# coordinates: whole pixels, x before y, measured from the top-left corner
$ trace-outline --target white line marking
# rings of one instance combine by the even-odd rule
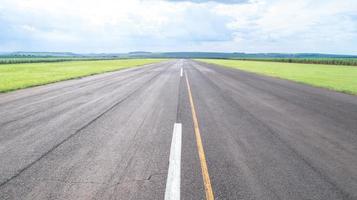
[[[184,76],[183,75],[183,68],[181,67],[180,73],[180,77]]]
[[[165,200],[180,200],[180,189],[181,159],[181,154],[182,132],[182,124],[180,123],[175,123],[174,126],[172,140],[170,152],[169,165],[167,180],[165,192]]]

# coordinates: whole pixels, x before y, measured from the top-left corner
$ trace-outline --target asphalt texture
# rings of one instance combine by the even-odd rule
[[[171,140],[174,123],[182,123],[181,186],[181,199],[206,199],[187,87],[185,80],[187,74],[195,106],[210,178],[215,199],[287,199],[291,200],[312,199],[320,200],[357,199],[357,97],[283,80],[190,60],[173,60],[164,62],[26,89],[0,95],[0,199],[135,199],[164,199],[169,162]],[[181,67],[185,73],[180,77]]]

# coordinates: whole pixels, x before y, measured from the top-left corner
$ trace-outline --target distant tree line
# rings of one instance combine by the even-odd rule
[[[75,61],[101,60],[114,59],[112,58],[98,58],[72,57],[67,58],[61,57],[30,57],[32,56],[26,57],[22,57],[18,56],[16,57],[0,57],[0,64],[11,64],[30,63],[41,63],[56,62]]]
[[[139,57],[141,56],[125,57],[108,56],[100,57],[66,57],[46,56],[42,57],[27,55],[18,55],[14,56],[0,56],[0,64],[7,64],[30,63],[37,63],[54,62],[77,61],[100,60],[119,59],[142,58],[181,58],[179,57],[169,57],[168,55],[164,56],[145,56]],[[346,57],[346,58],[339,57],[335,58],[328,57],[317,58],[319,57],[309,58],[270,58],[262,57],[264,58],[254,57],[228,57],[230,58],[225,57],[221,57],[201,57],[204,58],[229,59],[244,60],[261,61],[278,62],[297,63],[318,64],[341,65],[357,66],[357,58],[350,58]],[[200,58],[201,54],[196,53],[196,56],[191,54],[192,58]]]
[[[357,58],[238,58],[236,59],[242,60],[246,60],[263,61],[278,62],[297,63],[317,64],[321,64],[338,65],[342,65],[357,66]]]

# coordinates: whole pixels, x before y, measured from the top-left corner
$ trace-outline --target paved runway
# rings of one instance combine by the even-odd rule
[[[357,97],[300,84],[190,60],[173,60],[165,62],[26,89],[0,95],[0,199],[167,199],[239,199],[316,199],[320,200],[357,199]],[[182,125],[181,129],[174,129],[174,123]]]

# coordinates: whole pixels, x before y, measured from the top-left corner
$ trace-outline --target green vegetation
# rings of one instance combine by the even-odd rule
[[[326,88],[338,91],[351,94],[357,94],[357,67],[336,65],[307,64],[287,63],[257,61],[228,60],[219,59],[197,59],[200,61],[206,62],[239,69],[247,71],[281,78],[291,80],[298,82],[309,84],[315,86]]]
[[[104,60],[100,58],[82,57],[0,57],[0,64],[10,64],[29,63],[36,63],[55,62],[76,61],[95,60]]]
[[[277,62],[300,63],[322,64],[339,65],[346,65],[357,66],[357,55],[345,55],[323,54],[306,53],[298,54],[265,53],[248,54],[244,53],[229,53],[207,52],[159,52],[161,53],[143,52],[139,51],[139,52],[105,54],[76,54],[69,52],[16,52],[8,54],[0,54],[0,64],[34,63],[47,62],[59,62],[75,60],[96,60],[113,59],[136,58],[190,58],[213,59],[225,59],[242,60],[265,61]]]
[[[261,61],[279,62],[298,63],[320,64],[337,65],[344,65],[357,66],[357,58],[242,58],[238,60],[242,60]]]
[[[75,61],[51,63],[43,63],[11,64],[7,64],[0,65],[0,92],[5,92],[28,87],[40,85],[75,78],[111,71],[152,63],[163,61],[162,59],[123,59],[119,60],[110,60],[88,61]]]

